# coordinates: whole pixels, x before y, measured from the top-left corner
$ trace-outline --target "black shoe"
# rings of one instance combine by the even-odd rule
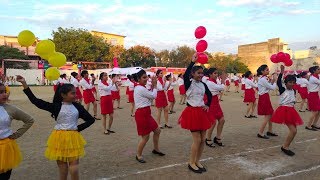
[[[221,143],[223,142],[217,142],[222,140],[215,137],[214,139],[214,143],[218,145],[219,146],[223,147],[225,146]]]
[[[165,127],[164,126],[160,126],[160,129],[164,129]]]
[[[166,125],[163,127],[168,128],[170,129],[174,127],[164,124]]]
[[[249,116],[245,115],[245,118],[252,118]]]
[[[320,130],[320,127],[318,127],[314,125],[310,126],[315,129]]]
[[[168,114],[172,114],[171,110],[170,112],[169,110]]]
[[[124,109],[121,107],[116,107],[119,109]]]
[[[146,163],[146,162],[143,158],[139,159],[137,155],[136,157],[136,160],[141,163]]]
[[[110,130],[106,130],[110,133],[115,133],[115,131]]]
[[[261,136],[263,135],[257,134],[257,137],[260,138],[265,139],[269,139],[269,137],[265,135]]]
[[[208,147],[213,148],[215,147],[214,143],[212,141],[212,140],[210,140],[206,139],[205,142],[205,143]],[[207,143],[210,142],[211,141],[212,142],[212,143]]]
[[[96,117],[95,115],[94,118],[96,120],[101,120],[101,119]]]
[[[197,170],[192,168],[189,163],[188,166],[189,170],[193,171],[195,173],[201,174],[203,172],[199,169]]]
[[[305,111],[299,110],[299,112],[307,112]]]
[[[160,156],[164,156],[165,154],[161,152],[154,150],[153,149],[152,153]]]
[[[276,134],[271,132],[267,132],[267,136],[274,136],[275,137],[279,135]]]
[[[258,117],[254,115],[251,115],[248,117],[253,118],[258,118]]]
[[[206,168],[204,167],[202,167],[202,168],[197,165],[196,166],[203,172],[207,172]]]
[[[286,155],[290,156],[294,156],[295,154],[293,151],[285,149],[282,147],[281,146],[282,153],[283,151]]]
[[[306,126],[305,129],[312,131],[318,131],[318,130],[312,127],[310,128]]]

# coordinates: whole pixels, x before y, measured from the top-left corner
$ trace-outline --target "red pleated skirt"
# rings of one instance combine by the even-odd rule
[[[259,95],[258,106],[258,115],[272,115],[274,111],[271,103],[269,93],[266,93],[262,95]]]
[[[115,100],[119,100],[120,98],[120,91],[111,91],[112,99]]]
[[[134,103],[134,91],[130,91],[129,89],[128,94],[128,100],[130,103]]]
[[[208,101],[208,98],[206,94],[204,94],[203,100],[206,105]]]
[[[218,95],[214,95],[216,96],[212,96],[212,99],[211,104],[209,108],[209,119],[212,124],[213,124],[217,121],[215,120],[220,120],[220,119],[225,116],[224,115],[220,105],[220,101],[219,100]]]
[[[308,95],[308,102],[309,110],[312,111],[320,111],[320,101],[318,92],[310,92]]]
[[[56,92],[56,91],[58,87],[58,85],[53,85],[54,92]]]
[[[271,123],[272,122],[280,124],[287,124],[296,126],[304,124],[303,123],[303,121],[298,113],[295,109],[294,107],[283,106],[279,106],[274,113],[271,119]]]
[[[140,108],[136,110],[135,114],[135,118],[137,129],[138,135],[141,136],[147,135],[151,132],[157,129],[158,128],[158,124],[157,123],[151,115],[151,110],[149,105],[148,107]]]
[[[167,106],[168,104],[167,98],[165,92],[163,91],[157,91],[157,96],[155,100],[155,104],[157,108],[162,108]]]
[[[95,92],[93,93],[97,92],[95,86],[93,86],[91,90],[93,91],[91,92]]]
[[[90,89],[86,89],[88,90],[84,90],[83,93],[83,97],[85,104],[87,104],[95,102],[95,97],[94,99],[93,91]]]
[[[82,99],[82,94],[79,87],[76,87],[76,99]]]
[[[227,85],[225,86],[230,86],[230,81],[228,80],[226,80],[225,84]]]
[[[184,85],[180,85],[179,87],[179,91],[180,95],[185,95],[186,93],[185,86]]]
[[[127,85],[126,91],[126,95],[130,94],[129,93],[129,87]]]
[[[293,87],[294,90],[299,91],[300,87],[300,85],[299,84],[295,84]]]
[[[108,96],[101,96],[100,99],[100,103],[101,113],[102,115],[111,114],[114,112],[112,100],[112,96],[110,95],[106,95]]]
[[[168,101],[171,102],[175,102],[174,90],[172,89],[167,91]]]
[[[300,87],[299,91],[298,91],[302,99],[307,99],[308,97],[308,91],[307,87]]]
[[[242,84],[241,86],[241,90],[245,90],[245,84]]]
[[[239,86],[239,84],[238,80],[236,81],[234,81],[234,85],[237,86]]]
[[[244,100],[243,102],[247,103],[254,102],[256,101],[255,92],[253,88],[249,89],[245,89]]]
[[[195,107],[187,106],[182,113],[178,121],[181,126],[183,129],[187,129],[193,131],[200,131],[209,129],[212,125],[212,124],[209,119],[208,114],[202,107]]]

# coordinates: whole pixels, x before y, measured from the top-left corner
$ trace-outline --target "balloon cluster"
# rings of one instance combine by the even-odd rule
[[[57,52],[55,50],[55,43],[50,40],[42,40],[36,45],[35,52],[43,59],[48,60],[52,67],[48,68],[45,73],[46,78],[49,80],[56,80],[59,78],[60,74],[58,68],[66,64],[66,57],[63,53]],[[21,46],[27,47],[33,45],[36,39],[34,34],[30,31],[28,30],[24,30],[19,33],[18,37],[18,41]]]
[[[196,47],[197,55],[198,55],[197,62],[201,64],[206,64],[208,61],[208,56],[204,52],[207,48],[208,47],[208,43],[204,40],[199,40],[197,44],[196,43]],[[198,27],[197,27],[194,34],[197,39],[201,39],[205,36],[207,32],[205,27],[204,26],[200,26]]]
[[[284,65],[289,67],[290,66],[294,63],[293,62],[291,59],[290,55],[288,53],[280,52],[276,54],[273,54],[270,58],[270,60],[274,63],[280,63],[280,62],[284,63]]]

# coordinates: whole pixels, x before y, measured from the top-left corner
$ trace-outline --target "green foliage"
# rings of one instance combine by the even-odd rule
[[[5,59],[29,59],[28,56],[25,55],[25,53],[16,48],[12,48],[7,46],[0,46],[0,60]],[[29,68],[29,63],[27,62],[16,62],[8,61],[6,62],[5,63],[5,68],[20,68],[25,69]],[[0,63],[1,67],[2,65],[2,63]]]
[[[148,67],[155,66],[155,52],[148,47],[139,45],[137,45],[130,48],[123,52],[119,61],[120,68],[121,67],[140,66],[145,68]]]
[[[56,51],[63,52],[66,56],[68,61],[76,62],[79,61],[91,61],[95,62],[104,61],[109,61],[112,59],[107,59],[105,58],[109,51],[109,44],[104,41],[103,38],[96,37],[86,30],[83,29],[65,28],[58,27],[57,31],[53,31],[52,36],[53,34],[53,40],[56,46]]]
[[[158,66],[171,67],[187,67],[191,60],[193,55],[196,51],[193,49],[185,45],[183,46],[178,46],[177,48],[170,51],[166,50],[163,50],[156,54],[157,58],[159,58],[159,62]]]
[[[244,73],[249,70],[247,65],[246,65],[240,61],[240,58],[236,58],[231,55],[221,56],[217,55],[215,56],[209,56],[209,63],[211,67],[214,67],[222,71],[224,71],[228,73]]]

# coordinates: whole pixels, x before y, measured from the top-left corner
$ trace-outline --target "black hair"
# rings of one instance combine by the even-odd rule
[[[81,75],[83,78],[85,74],[88,74],[88,71],[87,70],[83,70],[81,73]]]
[[[320,67],[318,66],[314,66],[309,68],[309,72],[312,74],[316,73],[314,72]]]
[[[117,74],[112,74],[111,77],[113,78],[117,76]]]
[[[168,82],[171,76],[171,74],[169,74],[165,76],[165,77]]]
[[[216,71],[218,69],[216,68],[209,68],[206,73],[209,75],[210,75]]]
[[[127,78],[131,81],[134,79],[133,74],[131,75],[127,75]]]
[[[209,70],[206,68],[204,68],[203,71],[204,76],[208,76],[209,75],[207,71]]]
[[[203,71],[203,67],[199,66],[193,66],[191,72],[194,73],[199,70],[202,69]]]
[[[235,76],[237,73],[234,73]]]
[[[182,73],[181,72],[178,76],[179,78],[182,77]]]
[[[90,76],[94,76],[93,72],[92,74],[91,72]]]
[[[71,77],[72,75],[75,79],[78,74],[79,73],[73,72],[72,72],[71,75]]]
[[[134,80],[137,82],[138,82],[141,77],[145,74],[146,74],[146,71],[142,69],[140,71],[132,75]]]
[[[103,76],[105,73],[106,72],[102,72],[101,74],[100,72],[99,79],[100,80],[102,80]]]
[[[307,72],[301,72],[300,75],[300,77],[305,77],[307,74]]]
[[[245,78],[249,78],[249,76],[253,73],[251,71],[247,71],[244,75]]]
[[[296,82],[296,79],[295,75],[287,75],[284,80],[284,83],[287,84],[287,83],[292,81]]]
[[[53,103],[61,104],[63,100],[62,96],[60,95],[63,94],[68,94],[72,89],[73,91],[74,87],[72,84],[63,84],[61,85],[59,84],[54,95],[53,99]],[[52,114],[50,115],[54,118],[57,118]]]
[[[262,71],[263,71],[267,68],[269,67],[265,64],[263,65],[261,65],[257,70],[257,74],[258,76],[262,75]]]
[[[163,71],[159,69],[158,69],[156,72],[156,76],[157,76]]]
[[[241,78],[245,77],[243,73],[241,77],[243,77]]]
[[[151,75],[150,74],[146,76],[148,76],[150,79]]]

